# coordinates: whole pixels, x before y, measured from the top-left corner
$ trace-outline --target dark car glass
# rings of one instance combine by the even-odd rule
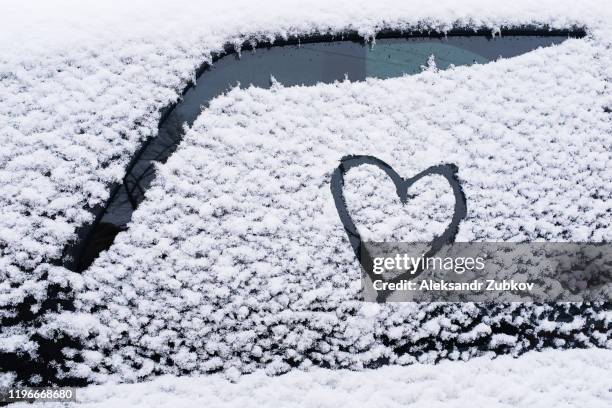
[[[452,65],[484,64],[499,58],[510,58],[544,46],[561,43],[570,36],[581,36],[581,33],[559,32],[549,32],[542,35],[526,35],[522,33],[492,38],[482,35],[453,35],[439,38],[429,36],[398,38],[381,38],[370,44],[354,41],[301,42],[297,44],[268,46],[222,56],[211,65],[207,65],[197,79],[196,83],[186,91],[181,101],[166,114],[160,125],[158,135],[145,143],[132,159],[122,184],[114,188],[106,205],[97,210],[96,222],[81,230],[78,243],[67,249],[64,262],[69,268],[80,271],[86,269],[102,250],[109,248],[116,234],[125,229],[155,175],[154,163],[163,163],[175,150],[183,135],[183,124],[190,126],[212,99],[236,86],[245,87],[252,85],[264,88],[270,88],[272,77],[285,86],[330,83],[343,80],[360,81],[370,77],[383,79],[420,73],[432,54],[438,69],[446,69]]]

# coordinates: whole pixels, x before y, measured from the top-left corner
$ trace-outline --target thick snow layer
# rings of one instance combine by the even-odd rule
[[[398,346],[417,354],[425,342],[459,338],[480,322],[493,327],[508,319],[515,325],[549,318],[547,307],[484,312],[475,305],[368,305],[357,302],[358,269],[336,215],[328,188],[329,175],[344,153],[374,153],[407,176],[433,163],[456,162],[468,197],[469,217],[459,230],[461,240],[487,239],[610,240],[610,115],[603,110],[611,105],[610,11],[606,1],[517,1],[503,5],[482,1],[436,2],[301,1],[167,2],[30,2],[2,6],[0,28],[0,352],[36,355],[35,333],[51,338],[60,332],[90,338],[84,364],[74,365],[75,374],[88,377],[93,366],[131,379],[159,372],[207,371],[234,366],[245,372],[264,365],[272,372],[284,372],[294,365],[322,364],[356,367],[378,361],[399,362]],[[119,236],[116,245],[81,278],[56,264],[77,227],[92,220],[89,209],[107,199],[109,182],[120,180],[129,158],[143,139],[155,133],[160,109],[175,101],[200,64],[226,44],[293,34],[355,30],[367,37],[384,28],[448,29],[454,25],[491,28],[525,23],[554,27],[587,26],[589,37],[506,61],[395,80],[299,88],[235,91],[217,100],[192,129],[178,152],[160,171],[160,177],[126,233]],[[50,283],[72,288],[79,295],[78,314],[65,313],[36,320]],[[559,342],[606,346],[610,336],[596,327],[580,338],[582,319]],[[394,217],[386,232],[424,237],[432,232],[425,225]],[[451,347],[419,358],[426,360],[461,354]],[[441,222],[442,213],[423,207],[423,217]],[[520,351],[530,340],[517,337],[511,348]],[[607,314],[593,315],[587,309],[584,316],[605,323]],[[372,203],[382,207],[387,198]]]
[[[515,305],[502,308],[465,305],[366,304],[359,301],[360,271],[339,219],[330,190],[329,178],[344,155],[371,154],[392,165],[405,178],[438,163],[455,163],[467,199],[468,215],[459,228],[458,241],[505,241],[609,241],[612,237],[612,137],[606,89],[612,54],[598,39],[574,40],[508,60],[394,79],[302,87],[236,90],[216,99],[192,126],[178,150],[163,168],[127,232],[118,236],[113,247],[84,274],[86,288],[79,297],[82,310],[96,310],[102,324],[89,345],[110,355],[90,366],[134,378],[152,372],[211,371],[233,367],[246,373],[262,366],[276,374],[310,364],[357,368],[379,364],[470,357],[480,348],[517,353],[553,341],[538,333],[539,321],[559,319],[549,306]],[[442,199],[434,207],[427,204],[449,194],[450,187],[433,177],[412,187],[419,195],[405,207],[399,206],[391,183],[375,168],[362,167],[347,174],[347,200],[357,222],[375,239],[425,241],[449,222],[453,199]],[[548,333],[557,345],[608,346],[610,314],[586,309],[569,332],[561,334],[561,322]],[[473,338],[469,334],[479,322],[488,328]]]
[[[315,368],[307,372],[296,371],[279,377],[268,377],[260,371],[231,382],[223,376],[183,377],[163,376],[148,383],[92,386],[77,390],[79,404],[64,405],[86,408],[103,407],[133,408],[242,407],[385,407],[481,407],[485,408],[528,407],[578,407],[599,408],[609,407],[612,401],[609,377],[612,364],[612,352],[607,350],[566,350],[527,354],[517,359],[507,356],[491,359],[484,357],[465,362],[444,362],[437,365],[414,365],[406,367],[387,367],[359,372]],[[47,403],[39,405],[49,408],[63,405]],[[29,405],[15,404],[15,408]]]

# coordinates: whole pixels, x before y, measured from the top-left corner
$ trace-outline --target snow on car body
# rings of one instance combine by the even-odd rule
[[[583,307],[571,327],[540,323],[559,318],[559,306],[510,305],[488,308],[473,304],[365,304],[358,301],[358,267],[334,209],[327,179],[342,155],[359,153],[380,156],[407,176],[439,162],[456,162],[468,201],[468,217],[459,230],[458,240],[610,240],[610,198],[610,69],[611,55],[605,7],[601,1],[578,6],[563,2],[494,6],[474,1],[456,8],[449,1],[422,8],[409,3],[362,4],[314,2],[308,5],[247,5],[230,16],[221,4],[202,11],[187,5],[173,18],[141,20],[131,32],[120,27],[139,11],[137,4],[115,21],[103,12],[86,32],[78,28],[79,19],[90,18],[87,11],[64,17],[82,37],[39,39],[52,24],[14,29],[4,42],[1,64],[3,117],[0,180],[3,187],[0,225],[2,326],[0,352],[35,357],[41,340],[63,335],[80,339],[81,351],[67,352],[69,375],[101,380],[114,372],[130,380],[156,373],[206,372],[231,367],[245,373],[264,366],[273,374],[309,364],[355,368],[380,364],[468,357],[488,348],[515,352],[548,344],[533,344],[531,334],[544,330],[566,345],[609,346],[609,311]],[[384,28],[445,30],[455,26],[491,28],[530,24],[552,27],[586,26],[587,38],[491,64],[390,80],[287,88],[235,90],[216,100],[194,125],[179,149],[163,168],[127,232],[119,235],[114,246],[82,275],[72,273],[57,263],[77,227],[92,219],[88,210],[106,199],[109,182],[120,179],[126,162],[142,140],[155,132],[160,110],[174,100],[199,64],[228,43],[240,44],[244,39],[354,30],[367,37]],[[46,299],[49,282],[69,288],[76,298],[75,310],[37,314]],[[398,216],[396,225],[371,233],[426,239],[431,232],[426,224]],[[445,213],[422,206],[413,209],[443,225]],[[493,341],[497,331],[508,326],[519,328],[513,339]],[[445,189],[421,187],[436,199],[445,195]],[[28,56],[12,42],[23,37]],[[44,11],[32,21],[45,20]],[[108,24],[117,29],[109,36]]]

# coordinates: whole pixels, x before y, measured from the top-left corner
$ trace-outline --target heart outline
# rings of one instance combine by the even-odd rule
[[[365,271],[372,270],[364,266],[363,254],[370,265],[372,261],[367,251],[362,251],[362,240],[353,220],[348,211],[343,191],[344,185],[344,175],[353,168],[363,165],[373,165],[384,171],[394,184],[400,201],[404,206],[412,197],[408,195],[408,190],[416,182],[429,175],[440,175],[444,177],[452,188],[455,199],[454,212],[450,223],[442,234],[433,238],[428,252],[423,255],[427,257],[431,257],[440,250],[442,246],[454,242],[458,231],[459,224],[467,215],[467,205],[465,195],[462,189],[457,175],[458,167],[453,164],[442,164],[431,166],[412,177],[406,179],[402,177],[387,163],[373,156],[365,155],[349,155],[341,158],[339,166],[333,172],[330,183],[331,191],[337,211],[355,255]],[[392,282],[414,278],[419,275],[421,271],[416,273],[406,272],[389,281]],[[377,302],[384,302],[393,291],[378,291]],[[369,278],[373,278],[372,273]]]

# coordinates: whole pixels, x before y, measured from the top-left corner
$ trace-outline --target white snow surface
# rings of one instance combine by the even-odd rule
[[[466,407],[498,408],[515,407],[575,407],[604,408],[612,405],[612,392],[609,375],[612,364],[612,350],[579,350],[551,351],[530,353],[517,359],[507,356],[492,359],[485,357],[473,359],[468,362],[443,362],[437,365],[419,364],[405,367],[391,366],[359,372],[316,368],[306,372],[297,371],[276,377],[269,377],[261,371],[242,377],[233,382],[218,374],[198,377],[184,377],[162,376],[149,382],[117,385],[113,384],[97,385],[77,390],[77,404],[46,403],[37,405],[48,408],[66,406],[87,408],[106,407],[128,408],[249,407],[283,407],[290,408],[323,407]],[[15,408],[30,405],[14,404]]]
[[[45,298],[50,281],[72,287],[78,297],[77,312],[47,316],[35,325],[11,323],[0,329],[0,350],[36,354],[36,344],[29,340],[34,332],[51,337],[62,331],[87,340],[84,363],[73,363],[72,374],[104,382],[108,375],[132,380],[160,373],[206,372],[221,369],[251,372],[264,366],[271,374],[314,364],[358,368],[382,360],[405,365],[413,360],[394,351],[403,346],[416,355],[429,340],[436,351],[420,353],[420,361],[476,356],[475,349],[446,348],[439,341],[470,339],[475,325],[533,325],[549,317],[550,308],[515,305],[492,311],[473,305],[374,305],[358,302],[359,269],[338,218],[329,189],[329,176],[345,154],[372,154],[386,161],[406,178],[433,164],[455,162],[468,200],[468,217],[460,227],[459,240],[547,240],[608,241],[612,236],[612,136],[610,119],[612,64],[610,8],[606,1],[516,1],[502,5],[485,2],[314,1],[208,2],[28,2],[5,5],[0,20],[0,319],[10,319],[27,296],[34,297],[33,312]],[[55,264],[77,227],[91,220],[89,209],[107,199],[109,182],[120,180],[126,164],[140,142],[155,133],[161,109],[177,99],[199,65],[225,44],[297,34],[354,30],[367,37],[384,28],[447,30],[454,26],[491,28],[527,24],[555,27],[586,26],[589,37],[494,63],[394,79],[303,87],[235,90],[215,100],[196,122],[177,151],[164,166],[129,228],[82,277]],[[371,212],[350,207],[374,237],[426,239],[444,224],[446,201],[437,206],[389,207],[383,180],[366,171],[364,185],[381,185],[370,198]],[[586,335],[584,318],[562,327],[553,322],[536,330],[564,334],[560,342],[610,348],[610,312],[586,312],[588,318],[605,324]],[[502,342],[516,352],[535,346],[526,338],[502,339],[486,329],[477,331],[494,350]],[[417,197],[424,204],[446,194],[444,183],[424,184],[432,189]],[[388,223],[381,226],[371,222],[378,217]]]

